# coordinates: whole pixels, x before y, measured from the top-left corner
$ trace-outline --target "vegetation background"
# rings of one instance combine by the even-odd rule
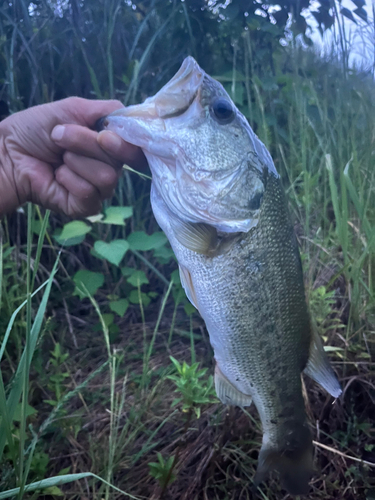
[[[27,107],[72,95],[90,98],[118,98],[128,105],[155,93],[176,71],[185,56],[191,53],[208,73],[220,80],[273,156],[288,195],[303,259],[307,293],[312,315],[343,386],[343,396],[335,402],[319,387],[306,379],[306,403],[315,441],[316,470],[309,498],[375,499],[375,383],[375,227],[375,122],[374,77],[375,59],[365,68],[354,68],[347,22],[360,32],[365,48],[373,48],[375,29],[365,0],[354,0],[350,9],[333,0],[276,2],[196,0],[13,0],[0,3],[0,117]],[[0,498],[136,499],[267,499],[286,498],[276,478],[272,478],[255,493],[251,488],[261,441],[260,423],[255,409],[227,408],[217,402],[212,385],[212,353],[203,322],[182,291],[172,250],[153,219],[149,202],[150,179],[125,169],[118,191],[99,217],[73,222],[31,206],[0,222]],[[334,31],[331,51],[324,59],[315,53],[304,11],[309,7],[319,32]]]

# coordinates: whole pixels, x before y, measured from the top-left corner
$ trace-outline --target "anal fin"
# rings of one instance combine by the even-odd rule
[[[252,397],[243,393],[234,387],[228,379],[224,376],[216,362],[215,371],[215,387],[217,395],[223,404],[234,405],[234,406],[245,407],[250,406],[252,402]]]
[[[310,377],[320,385],[335,398],[339,397],[342,392],[340,384],[329,362],[329,360],[324,350],[321,339],[316,331],[314,330],[312,342],[311,342],[309,359],[303,372]]]

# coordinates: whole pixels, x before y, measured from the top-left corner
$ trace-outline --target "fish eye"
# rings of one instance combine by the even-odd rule
[[[224,97],[216,97],[212,104],[212,109],[215,119],[221,124],[225,124],[229,123],[233,120],[235,116],[235,112],[232,105],[230,101]]]

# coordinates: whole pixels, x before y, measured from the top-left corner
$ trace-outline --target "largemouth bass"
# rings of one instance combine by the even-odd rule
[[[143,103],[118,110],[102,120],[102,127],[113,131],[129,142],[142,148],[152,170],[151,203],[156,220],[167,236],[178,260],[182,284],[191,303],[198,309],[206,324],[216,361],[215,384],[217,395],[223,403],[245,407],[254,401],[262,422],[263,438],[255,484],[260,484],[273,469],[279,472],[284,486],[292,495],[306,493],[313,467],[312,438],[307,421],[302,393],[301,372],[305,372],[336,398],[341,394],[340,386],[324,352],[321,341],[312,328],[305,298],[301,263],[297,244],[279,177],[269,153],[234,104],[220,83],[208,76],[192,58],[188,57],[174,77],[155,95]]]

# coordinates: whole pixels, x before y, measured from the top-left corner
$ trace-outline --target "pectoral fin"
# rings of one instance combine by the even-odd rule
[[[181,245],[195,252],[207,255],[216,249],[217,245],[217,232],[214,227],[203,223],[193,223],[175,219],[171,219],[170,223],[176,238]]]
[[[196,309],[198,309],[196,295],[192,280],[191,275],[187,268],[186,268],[180,264],[179,263],[179,267],[181,283],[189,300]]]
[[[223,374],[220,369],[216,362],[215,371],[215,387],[217,395],[223,404],[225,404],[242,407],[246,407],[251,405],[252,401],[252,397],[241,392],[232,385],[229,381]]]
[[[314,380],[335,398],[339,397],[342,392],[340,385],[327,357],[323,347],[322,342],[318,334],[314,331],[312,342],[311,342],[309,359],[304,372],[306,374]]]

